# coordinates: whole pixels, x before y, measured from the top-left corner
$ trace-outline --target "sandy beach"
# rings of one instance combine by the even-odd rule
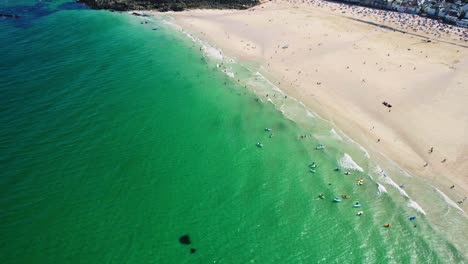
[[[464,106],[468,98],[468,52],[465,29],[449,27],[435,31],[433,25],[427,28],[415,26],[421,18],[415,17],[412,25],[403,21],[414,19],[393,14],[393,18],[384,18],[374,11],[361,7],[353,7],[320,1],[296,3],[278,1],[265,3],[252,9],[240,11],[226,10],[194,10],[173,14],[177,23],[186,31],[222,50],[227,55],[246,62],[257,63],[265,75],[272,77],[281,89],[333,123],[360,144],[373,153],[380,153],[392,160],[413,175],[424,177],[436,185],[453,200],[462,202],[468,191],[468,108]],[[375,25],[384,25],[409,32],[403,33]],[[466,210],[466,203],[458,203]]]

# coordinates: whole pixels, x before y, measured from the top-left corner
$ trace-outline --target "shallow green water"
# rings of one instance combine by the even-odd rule
[[[199,47],[181,34],[159,22],[117,13],[86,10],[63,10],[44,15],[41,8],[24,16],[28,21],[0,20],[1,57],[0,72],[0,144],[0,263],[370,263],[463,263],[463,254],[440,232],[436,232],[424,216],[405,206],[406,198],[390,193],[378,194],[376,185],[370,178],[371,165],[358,156],[353,156],[364,168],[364,173],[354,170],[347,176],[334,170],[345,152],[357,155],[349,145],[344,146],[332,137],[319,137],[313,134],[330,129],[317,118],[311,124],[301,125],[288,119],[271,104],[223,73],[199,51]],[[179,244],[178,237],[189,233],[192,242],[190,246]],[[332,198],[344,194],[352,198],[333,204]],[[308,163],[317,162],[316,174],[309,172]],[[407,218],[413,214],[418,216],[416,228]],[[63,2],[55,2],[45,8],[55,10]],[[317,151],[314,146],[326,142],[327,149]],[[270,138],[264,127],[273,128],[274,137]],[[294,108],[295,102],[283,99],[290,109]],[[357,200],[363,205],[359,210],[351,206]],[[359,187],[355,180],[364,177],[365,184]],[[12,2],[4,2],[2,8],[10,8]],[[354,214],[361,210],[365,213],[360,218]],[[264,148],[255,147],[258,141],[263,142]],[[393,223],[391,228],[382,227],[386,222]],[[317,197],[321,192],[327,197],[322,200]],[[190,255],[189,248],[196,248],[196,253]]]

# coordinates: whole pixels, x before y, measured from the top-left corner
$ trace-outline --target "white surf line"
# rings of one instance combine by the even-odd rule
[[[330,121],[329,122],[332,126],[332,127],[337,129],[337,135],[338,133],[340,134],[348,141],[355,145],[363,152],[365,157],[369,159],[370,159],[370,155],[368,151],[361,145],[352,139],[345,133],[336,126],[334,122]]]
[[[307,116],[314,118],[318,118],[332,126],[332,133],[339,137],[340,140],[343,140],[336,131],[335,128],[350,142],[358,147],[364,154],[366,158],[370,159],[370,156],[367,150],[361,145],[352,139],[346,134],[341,131],[333,122],[323,118],[315,112],[310,110],[304,103],[292,96],[287,97],[302,106]],[[182,27],[174,23],[167,23],[178,28],[195,43],[200,44],[205,55],[211,58],[223,61],[227,57],[223,54],[221,49],[218,49],[186,32]],[[404,196],[410,199],[407,205],[426,215],[425,211],[415,202],[411,200],[408,194],[390,178],[386,176],[386,182],[395,188]],[[356,163],[349,154],[345,153],[343,157],[340,160],[340,166],[344,168],[357,170],[363,173],[364,169]],[[277,92],[284,96],[287,95],[283,90],[274,84],[262,74],[257,71],[253,75],[261,78],[272,90]],[[267,101],[275,105],[280,112],[285,116],[294,121],[291,117],[288,117],[283,105],[278,105],[274,103],[272,99],[268,98]],[[413,177],[385,155],[380,153],[382,155],[402,172],[410,177]],[[379,193],[383,192],[387,193],[387,191],[383,185],[378,184],[378,189]],[[231,78],[234,78],[234,73],[230,71],[224,70],[222,71]],[[254,72],[250,68],[240,65],[242,67],[246,69],[250,72]],[[262,65],[260,68],[268,72]]]
[[[433,187],[436,191],[444,200],[448,205],[462,212],[465,216],[465,217],[468,216],[464,210],[460,207],[458,205],[455,201],[451,200],[448,196],[437,188],[435,187]]]
[[[371,159],[367,150],[361,145],[352,139],[345,133],[338,128],[335,123],[322,117],[318,114],[307,107],[304,103],[292,96],[287,97],[302,106],[305,111],[306,115],[315,118],[317,118],[330,125],[335,133],[339,136],[335,129],[335,127],[344,138],[359,148],[364,154],[367,159]],[[425,215],[425,211],[415,202],[414,202],[404,190],[390,178],[386,176],[386,182],[398,190],[400,194],[401,194],[409,199],[408,206],[412,207]],[[364,170],[353,160],[349,154],[345,153],[343,158],[340,161],[340,165],[345,168],[357,170],[363,172]],[[262,74],[260,72],[256,71],[254,75],[259,77],[271,87],[271,89],[283,95],[287,95],[284,91],[274,84]],[[206,47],[211,47],[209,44],[205,43],[201,40],[186,32],[179,26],[174,23],[167,23],[170,24],[175,25],[179,28],[181,28],[183,33],[195,42],[201,44],[203,48]],[[269,98],[267,100],[277,107],[278,110],[286,117],[294,121],[291,117],[288,117],[284,109],[283,105],[280,106],[276,104]],[[413,177],[408,173],[385,155],[379,152],[384,157],[405,174],[409,177]],[[383,185],[378,184],[378,191],[387,193],[387,191]],[[254,72],[250,68],[240,65],[242,67],[246,69],[250,72]],[[220,49],[212,48],[221,54],[223,53]],[[218,57],[221,60],[228,57],[222,55]],[[265,71],[269,72],[262,66],[259,67]],[[227,75],[233,78],[234,76]],[[212,52],[213,55],[216,52]]]
[[[292,96],[287,95],[286,93],[273,83],[261,73],[257,71],[254,74],[254,71],[249,68],[245,66],[241,65],[242,67],[246,69],[257,77],[260,77],[262,81],[266,83],[267,87],[271,88],[274,92],[278,92],[281,96],[288,96],[288,99],[290,99],[296,104],[300,105],[303,109],[306,115],[307,116],[313,118],[318,118],[327,123],[330,124],[330,122],[322,118],[315,112],[314,112],[308,108],[300,101],[294,97]],[[268,98],[267,101],[271,102],[276,108],[278,110],[288,119],[292,121],[296,122],[293,117],[287,115],[288,111],[284,111],[284,104],[279,105],[275,103],[272,99]],[[254,91],[259,97],[259,94],[255,92],[255,89]],[[263,68],[263,66],[260,67]]]
[[[414,208],[417,211],[423,214],[424,215],[426,215],[426,213],[421,206],[414,201],[410,199],[407,205],[410,207]]]
[[[344,138],[350,142],[358,147],[364,154],[367,159],[370,159],[370,155],[368,151],[361,145],[352,139],[345,133],[337,127],[333,121],[325,119],[317,113],[309,108],[302,102],[296,98],[292,96],[287,95],[283,90],[274,84],[260,72],[256,71],[253,75],[260,77],[275,91],[287,96],[295,102],[302,106],[305,111],[307,116],[317,118],[330,125],[337,135],[341,134]],[[187,36],[195,42],[205,46],[211,47],[211,45],[204,43],[201,39],[197,38],[185,31],[182,27],[178,25],[174,22],[175,18],[168,16],[173,21],[162,20],[166,23],[173,26],[183,32]],[[413,176],[404,170],[392,160],[385,155],[380,152],[379,153],[389,161],[408,177],[412,177]],[[295,121],[290,117],[286,116],[286,112],[282,109],[277,107],[278,110],[285,116],[293,121]],[[227,75],[232,78],[234,78],[234,74],[230,72],[222,71]],[[260,70],[262,70],[268,73],[268,70],[262,66],[260,66]],[[242,67],[253,73],[251,69],[242,65],[239,65]],[[278,106],[270,99],[267,100],[273,104],[273,105]],[[216,49],[221,55],[222,53],[221,49]],[[232,59],[231,58],[231,62],[236,63],[238,62]],[[406,194],[407,198],[408,196],[404,190],[401,190]],[[223,58],[227,58],[223,53]],[[401,189],[398,185],[396,186]],[[362,169],[359,165],[358,167]]]
[[[235,78],[235,73],[231,70],[233,69],[223,68],[225,69],[220,69],[220,71],[221,71],[227,75],[227,76],[231,78]],[[219,64],[217,64],[217,67],[220,68]]]
[[[384,186],[382,184],[378,183],[377,182],[378,188],[378,194],[387,193],[388,193],[388,192]]]
[[[343,141],[343,138],[338,134],[334,128],[333,127],[330,131],[330,132],[334,138],[339,139],[337,140]]]
[[[364,153],[365,157],[369,159],[370,156],[367,150],[336,127],[336,125],[332,122],[323,118],[315,112],[308,108],[305,104],[294,97],[291,96],[287,97],[293,100],[293,101],[301,106],[305,112],[307,116],[314,118],[318,118],[324,122],[332,126],[332,132],[337,136],[339,140],[343,141],[343,138],[336,132],[335,127],[343,135],[347,138],[346,139],[354,144]],[[186,32],[182,28],[182,32],[187,36],[194,42],[202,45],[202,48],[205,54],[211,55],[210,57],[215,59],[222,60],[227,57],[223,54],[221,50],[213,47],[209,44],[204,42],[200,39]],[[357,164],[351,157],[349,154],[345,153],[343,157],[340,161],[342,167],[349,169],[353,169],[362,172],[364,171],[362,167]],[[259,77],[274,91],[279,92],[282,96],[287,95],[283,90],[274,84],[262,74],[260,72],[256,71],[253,76]],[[272,99],[269,98],[266,100],[276,106],[279,111],[285,116],[294,121],[292,117],[287,116],[287,112],[284,108],[284,105],[276,105]],[[234,78],[234,73],[224,70],[223,72],[227,74],[229,77]],[[239,65],[252,73],[254,72],[251,69],[242,65]],[[174,22],[170,24],[175,25]],[[260,67],[265,70],[263,66]],[[182,27],[176,25],[180,28]]]
[[[296,104],[302,107],[300,110],[305,112],[305,116],[314,119],[318,119],[328,125],[332,127],[331,133],[336,137],[334,138],[339,140],[344,141],[342,137],[337,133],[335,129],[339,130],[334,123],[322,117],[316,112],[307,107],[305,104],[296,98],[287,94],[279,87],[273,83],[260,72],[256,71],[254,74],[255,76],[260,78],[264,82],[275,92],[279,93],[283,96],[288,96],[288,99],[290,99]],[[268,100],[274,104],[277,108],[284,116],[292,121],[296,122],[295,118],[288,115],[288,111],[286,111],[283,103],[279,106],[271,100]],[[370,156],[366,149],[351,139],[348,139],[352,142],[363,152],[366,158],[369,158]],[[249,72],[253,73],[254,71],[249,68],[244,66]],[[260,69],[266,72],[269,72],[262,66],[260,66]],[[345,134],[341,131],[340,129],[341,134]]]
[[[195,43],[200,45],[204,55],[205,55],[210,58],[217,60],[222,61],[229,58],[224,55],[221,49],[220,49],[201,39],[196,37],[192,34],[188,32],[182,27],[176,23],[174,18],[170,16],[166,17],[164,17],[161,21],[163,23],[168,25],[181,32],[191,40]],[[229,72],[223,71],[224,72],[229,76],[234,75]],[[233,61],[235,60],[230,60]]]
[[[317,118],[329,125],[332,126],[332,132],[339,140],[343,141],[343,139],[338,133],[335,128],[349,141],[355,145],[363,152],[365,157],[368,159],[371,157],[366,149],[340,130],[333,122],[323,118],[315,112],[308,108],[305,104],[294,97],[289,96],[287,97],[291,99],[296,103],[302,107],[308,117]],[[220,60],[227,58],[220,49],[217,49],[188,33],[184,31],[183,32],[195,42],[202,45],[204,52],[209,54],[213,59],[213,57]],[[345,153],[344,156],[340,162],[342,167],[349,169],[354,169],[362,172],[365,170],[360,166],[353,160],[349,154]],[[274,84],[261,73],[257,70],[254,74],[254,76],[259,77],[274,91],[279,93],[283,96],[287,94],[279,87]],[[286,117],[294,122],[294,119],[290,116],[288,116],[287,112],[284,108],[284,104],[280,105],[276,104],[272,99],[269,98],[266,100],[276,106],[279,111]],[[227,74],[229,77],[234,78],[234,73],[224,70],[223,72]],[[252,73],[254,72],[251,69],[242,65],[239,65]],[[263,66],[260,67],[265,70]],[[230,60],[233,62],[235,60]]]
[[[364,171],[363,168],[358,165],[352,158],[349,154],[345,153],[344,153],[343,157],[339,160],[339,163],[342,168],[356,170],[362,172]]]
[[[222,51],[212,46],[208,45],[204,43],[203,44],[202,48],[205,54],[209,57],[213,59],[219,60],[223,60],[224,58]]]
[[[316,118],[316,115],[311,112],[312,111],[306,110],[306,114],[307,116],[312,118]]]
[[[400,171],[401,172],[406,176],[410,178],[414,177],[408,172],[402,168],[400,166],[387,156],[381,152],[377,152],[381,155],[394,166],[398,168]]]
[[[283,95],[287,95],[288,99],[292,99],[295,103],[297,103],[302,106],[306,113],[306,115],[310,117],[319,119],[333,127],[336,127],[332,122],[326,119],[321,116],[316,112],[306,106],[303,102],[292,96],[284,92],[281,88],[274,84],[260,72],[258,70],[255,74],[259,76],[272,87],[273,90],[282,94]],[[268,73],[269,71],[262,66],[260,66],[260,70],[262,70]]]
[[[218,49],[187,32],[180,26],[174,22],[174,18],[169,16],[172,21],[162,20],[163,23],[170,25],[182,32],[194,42],[201,45],[205,55],[212,58],[222,61],[229,58],[223,54],[221,49]],[[366,149],[351,138],[337,127],[332,121],[325,119],[307,107],[299,100],[294,97],[288,95],[288,97],[303,107],[307,116],[317,118],[330,125],[335,133],[339,136],[336,132],[335,128],[350,142],[357,146],[364,154],[366,158],[370,159],[370,155]],[[398,190],[401,194],[409,199],[408,206],[425,215],[426,215],[425,211],[414,201],[410,198],[408,194],[389,177],[385,175],[385,181]],[[342,167],[350,169],[354,169],[362,172],[364,171],[346,152],[340,162]],[[275,85],[261,73],[257,71],[255,75],[261,77],[273,90],[282,94],[283,95],[287,95],[285,92]],[[413,177],[408,173],[385,155],[379,152],[384,157],[408,177]],[[286,115],[282,105],[278,107],[269,97],[267,100],[277,107],[277,108],[285,117]],[[378,185],[379,192],[387,192],[384,186],[377,183]],[[231,72],[223,71],[227,75],[233,79],[235,74]],[[254,72],[247,67],[239,65],[251,72]],[[262,66],[259,67],[265,71],[269,72]],[[231,59],[232,64],[236,62],[234,59]],[[288,119],[294,120],[288,117]]]
[[[393,187],[398,190],[399,193],[405,197],[409,199],[407,206],[411,207],[421,214],[426,215],[426,213],[424,210],[418,203],[411,199],[409,195],[407,194],[405,190],[404,190],[396,183],[377,165],[376,168],[377,171],[380,170],[379,174],[380,173],[384,179],[385,182]]]
[[[183,31],[185,35],[189,37],[193,42],[201,46],[201,52],[202,50],[204,56],[212,60],[229,63],[235,63],[235,60],[226,56],[225,55],[222,51],[222,50],[213,46],[208,43],[203,41],[184,31]],[[216,67],[223,73],[229,77],[233,79],[235,78],[235,74],[232,68],[228,68],[226,67],[222,68],[220,63],[216,63]]]
[[[388,176],[385,171],[383,171],[377,164],[376,169],[377,172],[382,176],[385,182],[386,183],[390,185],[396,189],[399,193],[405,197],[410,198],[408,194],[407,194],[405,190],[404,190]]]
[[[237,63],[236,60],[226,56],[221,49],[214,47],[210,44],[195,36],[188,32],[182,27],[176,23],[173,17],[169,16],[170,22],[166,18],[161,21],[170,26],[183,33],[187,37],[195,43],[201,46],[201,49],[207,57],[216,59],[220,61],[226,61],[229,63]],[[254,77],[260,77],[263,82],[267,85],[266,89],[270,88],[274,91],[279,93],[283,96],[288,96],[288,98],[293,100],[293,102],[301,106],[305,112],[308,117],[321,119],[324,122],[331,124],[328,120],[324,119],[315,112],[306,107],[303,103],[294,97],[287,95],[286,93],[273,83],[261,73],[258,71],[254,71],[248,67],[240,64],[239,66],[247,70],[252,73]],[[288,119],[295,121],[293,117],[288,115],[288,111],[285,111],[283,103],[282,105],[276,104],[270,97],[266,101],[271,103]],[[220,64],[216,64],[217,68],[219,69],[228,76],[235,79],[235,74],[225,68],[221,70]],[[263,102],[260,95],[254,89],[254,92],[260,99]],[[263,66],[259,66],[264,70],[266,70]]]
[[[258,71],[257,71],[253,74],[256,76],[262,78],[262,80],[268,84],[272,89],[273,90],[281,94],[282,95],[286,95],[286,93],[277,86],[271,82],[271,81]],[[252,70],[246,67],[249,71],[253,72]],[[290,97],[294,99],[296,98],[292,97]],[[300,102],[297,100],[296,100],[296,101]]]
[[[359,148],[363,153],[364,151],[364,156],[369,159],[370,158],[370,154],[368,153],[367,149],[363,148],[365,147],[359,146]]]

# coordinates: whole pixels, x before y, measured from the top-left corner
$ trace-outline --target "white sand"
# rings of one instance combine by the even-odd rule
[[[297,98],[307,106],[333,122],[348,135],[371,152],[383,154],[414,175],[425,177],[458,202],[466,195],[468,188],[468,106],[468,49],[464,41],[450,39],[449,35],[441,37],[453,43],[439,42],[433,35],[430,43],[418,37],[389,30],[353,20],[348,17],[363,18],[352,13],[304,4],[278,3],[269,2],[248,10],[194,10],[173,14],[177,23],[187,31],[221,49],[224,53],[241,61],[257,63],[267,69],[266,76],[273,76],[283,91]],[[384,100],[392,105],[391,112],[383,104]],[[434,153],[427,153],[432,146]],[[453,184],[455,188],[448,188]]]

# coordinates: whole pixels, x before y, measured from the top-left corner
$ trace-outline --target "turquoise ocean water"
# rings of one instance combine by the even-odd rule
[[[195,42],[159,18],[142,18],[120,13],[89,10],[78,4],[65,1],[0,1],[0,13],[19,13],[20,19],[0,18],[0,144],[0,263],[433,263],[463,263],[466,259],[466,243],[436,217],[432,217],[414,201],[431,195],[415,188],[406,191],[394,185],[360,149],[327,123],[290,98],[286,98],[250,67],[226,60],[221,67],[209,47],[200,48],[202,42]],[[434,202],[451,218],[450,226],[467,227],[465,216],[439,200]],[[190,235],[191,245],[179,244],[179,236]],[[344,194],[351,196],[337,204],[331,200]],[[397,168],[386,172],[402,178]],[[409,185],[423,184],[412,178],[407,178]],[[316,162],[315,174],[307,165]],[[319,144],[325,144],[324,150],[314,149]],[[262,95],[269,91],[271,102]],[[364,185],[357,185],[358,178],[363,178]],[[409,221],[409,216],[417,216],[416,221]],[[256,147],[257,142],[263,142],[263,148]],[[357,201],[363,207],[352,208]],[[386,223],[392,223],[390,229],[382,226]],[[235,79],[228,75],[235,71]]]

